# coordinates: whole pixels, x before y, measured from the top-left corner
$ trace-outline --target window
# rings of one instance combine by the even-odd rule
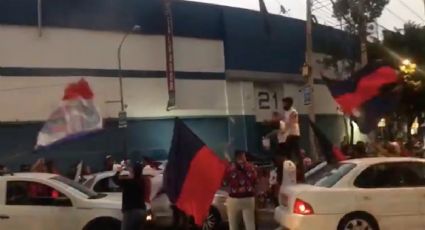
[[[62,176],[56,176],[50,179],[61,183],[62,183],[71,188],[87,196],[88,198],[93,199],[104,197],[104,196],[99,194],[88,188],[74,181],[69,179]]]
[[[409,187],[416,187],[425,186],[425,166],[423,163],[413,162],[397,162],[393,163],[389,163],[379,164],[371,166],[362,172],[356,179],[354,183],[355,186],[361,188],[386,188]]]
[[[93,184],[95,181],[95,176],[92,176],[91,178],[83,182],[83,185],[87,187],[87,188],[91,188]]]
[[[306,178],[307,182],[316,186],[329,188],[333,186],[343,177],[349,173],[352,169],[356,167],[356,165],[351,163],[343,163],[335,166],[333,165],[328,165]]]
[[[99,192],[107,193],[118,192],[122,192],[121,188],[117,185],[114,182],[111,176],[106,178],[102,179],[97,182],[94,187],[94,191]]]
[[[72,206],[71,200],[65,196],[65,195],[50,187],[41,183],[24,181],[8,181],[7,184],[7,196],[6,205],[20,205],[43,206]]]

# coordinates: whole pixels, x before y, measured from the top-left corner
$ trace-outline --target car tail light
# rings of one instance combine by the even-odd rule
[[[295,214],[306,215],[310,215],[314,214],[313,207],[312,209],[311,205],[304,201],[299,199],[296,199],[294,205],[293,213]]]
[[[288,207],[288,196],[286,194],[282,193],[280,193],[280,199],[279,201],[282,206],[287,207]]]

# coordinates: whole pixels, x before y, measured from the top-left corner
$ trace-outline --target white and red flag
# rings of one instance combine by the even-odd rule
[[[87,134],[97,130],[102,129],[103,125],[102,118],[94,103],[94,95],[87,81],[82,79],[77,82],[68,85],[65,90],[63,98],[59,106],[50,116],[38,134],[37,143],[35,148],[46,147],[61,141]]]

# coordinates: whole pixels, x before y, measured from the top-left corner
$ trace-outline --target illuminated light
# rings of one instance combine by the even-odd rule
[[[406,59],[402,61],[402,64],[406,66],[411,64],[410,60],[408,59]]]
[[[400,66],[399,67],[400,71],[405,74],[409,75],[410,74],[414,74],[416,72],[417,64],[413,63],[408,59],[406,59],[402,61]]]
[[[311,205],[297,198],[294,204],[294,211],[293,209],[294,214],[306,215],[310,215],[314,214],[313,207],[312,209]]]
[[[418,119],[416,118],[411,127],[410,130],[411,135],[416,135],[418,133],[419,125]]]
[[[59,198],[60,195],[58,194],[60,193],[55,190],[54,189],[51,193],[51,198],[55,199]]]
[[[153,218],[152,214],[148,214],[146,217],[146,221],[150,221],[149,222],[153,220]]]
[[[386,127],[386,121],[383,117],[379,122],[377,126],[379,127],[377,128],[382,128]]]

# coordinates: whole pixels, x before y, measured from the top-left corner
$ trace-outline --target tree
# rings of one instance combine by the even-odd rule
[[[404,74],[404,88],[399,110],[397,112],[397,116],[406,121],[409,128],[417,117],[419,124],[422,124],[425,120],[424,111],[425,113],[425,75],[423,71],[425,64],[425,27],[411,22],[404,24],[404,29],[401,30],[397,30],[397,32],[385,31],[383,43],[380,56],[384,58],[398,66],[402,61],[404,59],[409,59],[416,63],[418,67],[416,72],[408,74]],[[408,132],[408,137],[410,140],[410,132]],[[422,135],[423,130],[419,129]]]
[[[361,61],[362,65],[367,65],[367,25],[370,23],[375,22],[376,19],[380,17],[385,7],[389,2],[389,0],[331,0],[333,7],[334,15],[337,19],[346,23],[345,31],[359,35],[361,44]]]
[[[366,31],[366,25],[369,23],[375,22],[376,19],[380,17],[385,7],[389,2],[389,0],[331,0],[333,5],[334,16],[339,20],[343,21],[347,24],[346,27],[346,31],[358,34],[362,31]]]

